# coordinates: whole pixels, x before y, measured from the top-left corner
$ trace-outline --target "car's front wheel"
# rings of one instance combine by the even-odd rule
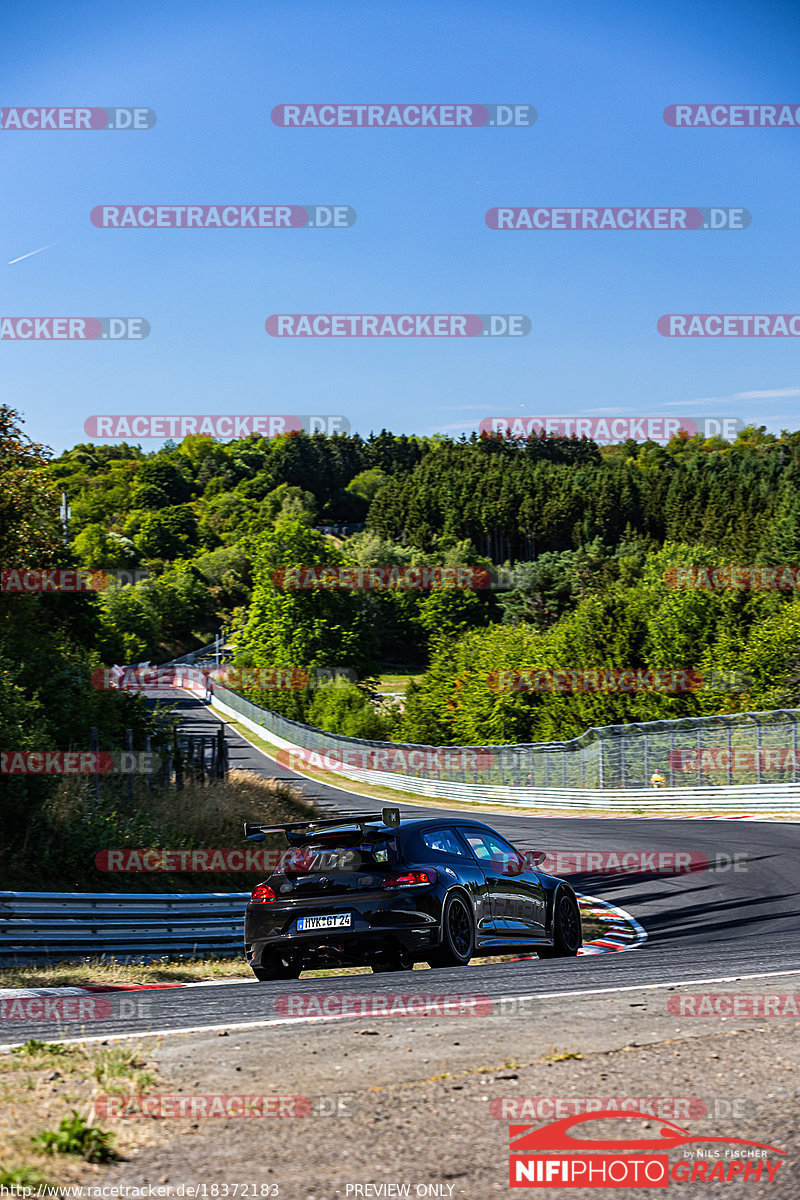
[[[258,981],[266,981],[298,978],[301,972],[300,964],[276,954],[269,954],[265,952],[262,956],[261,967],[251,967]]]
[[[576,899],[570,892],[563,891],[556,897],[553,925],[553,946],[537,948],[537,953],[540,958],[568,957],[576,955],[582,943],[582,933],[580,913]]]
[[[447,896],[442,917],[442,937],[439,947],[428,960],[432,968],[456,966],[464,966],[468,964],[474,951],[475,937],[473,916],[467,901],[463,896],[456,894]]]

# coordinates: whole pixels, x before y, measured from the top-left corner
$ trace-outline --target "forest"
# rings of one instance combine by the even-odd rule
[[[602,447],[588,440],[540,435],[521,440],[476,434],[466,437],[294,433],[270,439],[254,436],[226,443],[195,435],[148,453],[131,444],[80,444],[57,456],[26,438],[20,413],[0,408],[0,544],[4,568],[65,566],[135,572],[138,581],[79,596],[0,595],[1,744],[77,746],[91,723],[108,746],[118,746],[122,727],[144,729],[148,716],[136,697],[92,689],[87,680],[99,665],[162,662],[211,640],[220,629],[233,634],[236,667],[340,670],[338,682],[316,688],[247,690],[248,698],[297,719],[344,734],[426,744],[483,744],[570,738],[595,725],[687,715],[792,706],[797,702],[800,610],[793,587],[676,588],[676,567],[795,566],[800,559],[800,431],[775,435],[750,425],[731,442],[678,435],[665,445],[633,442]],[[497,672],[593,669],[740,673],[747,686],[668,692],[648,690],[497,690]],[[275,582],[280,569],[315,566],[483,567],[495,582],[491,587],[286,588]],[[413,676],[403,704],[376,702],[380,676],[396,671]],[[67,539],[58,518],[62,492],[72,508]]]

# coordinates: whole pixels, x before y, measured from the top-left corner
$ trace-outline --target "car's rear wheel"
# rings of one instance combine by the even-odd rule
[[[475,937],[473,917],[467,901],[463,896],[457,894],[446,897],[442,920],[442,939],[439,947],[428,959],[429,965],[433,968],[468,965],[474,951]]]
[[[582,935],[580,914],[576,898],[568,891],[563,891],[556,897],[553,927],[553,946],[537,948],[537,953],[540,958],[568,957],[576,955],[582,943]]]
[[[254,974],[259,981],[265,981],[298,978],[301,972],[301,966],[293,960],[284,958],[280,955],[263,953],[261,966],[252,968]]]

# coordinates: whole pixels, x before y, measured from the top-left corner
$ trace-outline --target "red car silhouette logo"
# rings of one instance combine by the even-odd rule
[[[574,1126],[586,1122],[606,1119],[651,1121],[651,1116],[636,1111],[604,1110],[590,1115],[576,1114],[538,1128],[530,1125],[509,1125],[510,1152],[515,1154],[541,1151],[630,1150],[639,1151],[647,1149],[664,1151],[692,1143],[721,1143],[757,1147],[783,1156],[785,1152],[772,1146],[744,1139],[704,1135],[696,1136],[671,1122],[661,1120],[660,1136],[644,1138],[612,1139],[597,1139],[572,1136],[568,1131]]]

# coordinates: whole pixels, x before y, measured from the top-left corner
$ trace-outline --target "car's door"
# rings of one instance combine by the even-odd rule
[[[498,936],[508,940],[530,939],[539,940],[545,938],[546,904],[545,891],[535,871],[530,868],[520,853],[499,835],[491,831],[460,825],[458,830],[468,843],[483,871],[490,892],[494,927]]]
[[[420,847],[425,863],[434,867],[442,877],[453,883],[459,882],[466,888],[472,901],[476,928],[476,943],[494,932],[494,924],[490,891],[483,872],[467,846],[452,827],[443,826],[425,829],[420,836]]]

